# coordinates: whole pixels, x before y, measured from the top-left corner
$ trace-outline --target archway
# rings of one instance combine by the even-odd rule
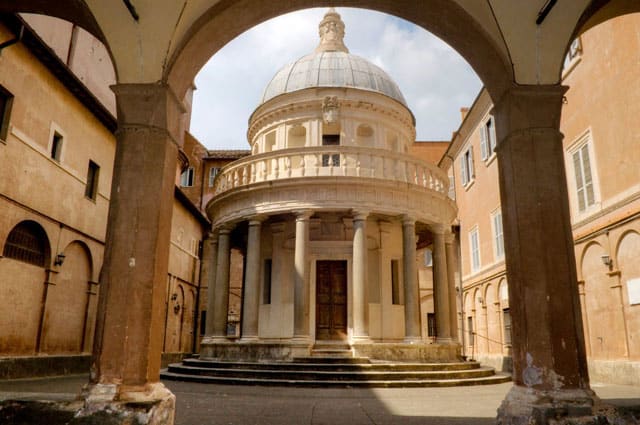
[[[541,69],[533,67],[520,70],[518,59],[532,55],[524,46],[513,45],[512,60],[491,41],[471,12],[452,2],[434,1],[417,6],[410,2],[369,1],[361,5],[403,16],[435,32],[440,31],[467,59],[481,76],[495,99],[499,139],[498,155],[501,165],[501,195],[505,221],[505,240],[514,323],[516,384],[530,386],[541,391],[553,388],[554,383],[541,377],[525,382],[519,373],[528,367],[535,371],[542,366],[558,365],[553,374],[564,376],[566,388],[588,389],[580,335],[579,314],[575,304],[575,270],[572,249],[566,244],[570,237],[563,166],[559,162],[557,120],[561,109],[562,91],[549,76],[548,68],[539,79],[516,79],[513,72],[523,72],[530,77]],[[137,35],[141,45],[151,42],[141,22],[138,32],[128,30],[132,24],[127,21],[127,30],[115,35],[115,20],[107,21],[108,14],[96,3],[91,3],[104,25],[111,24],[108,34],[119,42],[117,60],[124,68],[120,82],[134,85],[116,87],[119,106],[119,147],[114,184],[120,191],[114,194],[104,278],[111,286],[103,299],[99,332],[100,341],[96,347],[97,380],[109,384],[142,385],[157,380],[158,362],[153,358],[159,351],[153,312],[157,310],[158,296],[143,298],[141,294],[158,291],[166,274],[166,256],[161,247],[169,241],[166,225],[171,214],[166,207],[150,212],[139,205],[167,205],[177,150],[171,142],[180,141],[178,117],[181,111],[173,93],[183,94],[202,61],[194,60],[190,66],[185,59],[198,57],[195,51],[203,46],[207,26],[214,51],[229,38],[262,19],[284,11],[327,2],[297,1],[274,5],[247,1],[223,1],[207,11],[196,14],[192,25],[187,22],[185,38],[162,35],[175,52],[167,65],[164,57],[149,62],[145,61],[151,54],[121,46]],[[140,340],[145,352],[139,353],[121,344],[129,335],[118,332],[108,344],[102,334],[118,328],[111,317],[129,297],[133,301],[124,320],[140,331]],[[578,354],[578,360],[563,357],[557,334],[572,336],[567,351]],[[566,310],[566,301],[571,301],[569,320],[564,323],[558,320],[559,310]],[[512,88],[513,80],[549,85]],[[540,316],[548,318],[547,326],[529,327]],[[561,26],[572,27],[574,14],[559,20]],[[545,217],[545,210],[554,206],[560,213],[553,217]],[[514,15],[506,14],[495,18],[506,24]],[[559,37],[555,43],[568,45],[568,37]],[[547,305],[541,301],[549,294],[554,301]],[[171,87],[152,84],[158,81],[168,82]],[[143,223],[132,233],[132,222]],[[470,34],[477,36],[473,43],[467,42]],[[137,182],[143,190],[125,182]],[[548,66],[559,74],[559,66]],[[158,14],[164,10],[158,5]]]

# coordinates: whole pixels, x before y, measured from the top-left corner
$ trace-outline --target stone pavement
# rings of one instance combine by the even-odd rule
[[[398,424],[449,425],[493,425],[497,408],[512,384],[504,384],[469,387],[437,388],[377,389],[328,389],[217,385],[175,382],[165,383],[177,397],[177,425],[203,425],[207,424],[242,425],[248,424],[271,425],[323,424],[376,425]],[[87,379],[86,375],[32,380],[0,381],[0,399],[73,399]],[[640,387],[593,384],[593,388],[604,401],[620,406],[636,406],[640,413]]]

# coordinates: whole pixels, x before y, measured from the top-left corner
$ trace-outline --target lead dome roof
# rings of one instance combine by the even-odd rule
[[[261,104],[277,96],[308,88],[321,87],[347,87],[380,93],[398,101],[406,107],[407,103],[399,88],[386,72],[369,61],[356,55],[350,54],[343,42],[344,32],[344,24],[339,15],[332,7],[319,24],[320,43],[315,52],[305,56],[279,70],[265,88]]]

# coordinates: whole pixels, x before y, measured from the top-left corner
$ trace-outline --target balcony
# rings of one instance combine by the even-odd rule
[[[396,153],[385,150],[350,146],[324,146],[286,149],[250,156],[229,164],[220,171],[214,183],[214,198],[228,191],[245,187],[253,184],[299,178],[330,177],[345,177],[382,180],[388,182],[399,182],[417,186],[446,195],[449,183],[446,173],[434,165],[424,162],[405,154]]]

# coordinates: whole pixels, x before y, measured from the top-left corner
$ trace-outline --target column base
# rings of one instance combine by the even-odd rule
[[[88,384],[83,390],[79,397],[84,400],[84,405],[76,414],[76,418],[89,423],[96,423],[127,424],[134,423],[142,425],[173,425],[175,416],[175,397],[162,383],[158,382],[140,387],[127,387],[114,384]]]
[[[449,344],[453,344],[457,342],[453,340],[453,339],[449,337],[445,338],[436,337],[436,341],[434,341],[438,344],[442,344],[444,345]]]
[[[579,424],[584,425],[591,424],[595,425],[619,423],[612,417],[618,417],[615,409],[603,405],[593,391],[584,389],[573,389],[544,391],[518,386],[514,386],[506,396],[498,410],[497,425],[542,425],[549,424],[560,425]]]
[[[423,339],[420,337],[407,337],[404,339],[404,343],[407,344],[420,344],[424,343]]]
[[[349,339],[351,339],[351,343],[356,344],[369,344],[373,343],[369,335],[363,335],[361,336],[353,336]]]
[[[225,336],[204,336],[201,341],[202,344],[216,344],[232,342]]]
[[[259,341],[259,339],[257,335],[255,336],[242,336],[238,341],[238,343],[254,343]]]

